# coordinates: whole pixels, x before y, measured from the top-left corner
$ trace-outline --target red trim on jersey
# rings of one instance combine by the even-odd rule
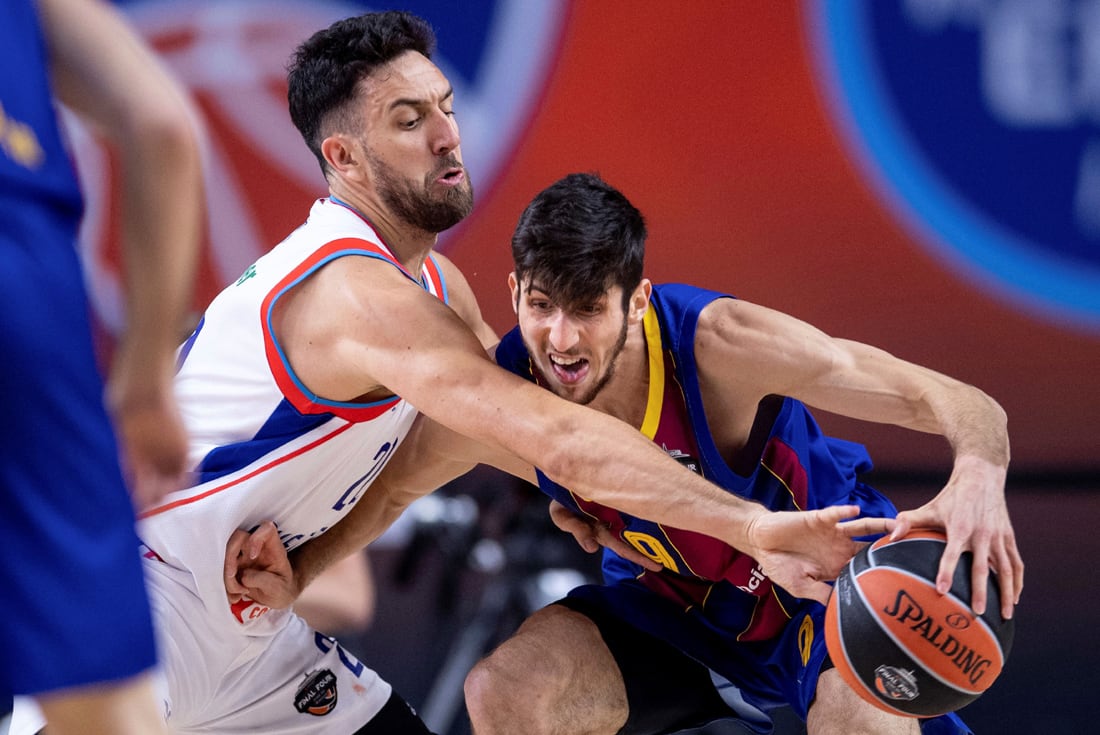
[[[429,279],[432,287],[430,291],[441,300],[445,300],[443,280],[439,267],[435,260],[430,256],[425,259],[423,270],[425,274]]]
[[[797,452],[778,438],[773,436],[767,444],[762,454],[761,465],[775,476],[789,491],[798,511],[807,509],[808,485],[806,471],[799,458]]]
[[[164,505],[147,510],[139,514],[139,519],[148,518],[176,508],[190,504],[224,491],[303,454],[326,442],[351,428],[355,425],[348,422],[330,433],[288,454],[279,457],[247,474],[214,487],[202,493],[168,503]]]
[[[289,273],[268,292],[261,305],[261,325],[268,364],[274,379],[281,392],[296,410],[307,415],[329,413],[352,422],[364,422],[380,416],[402,400],[397,396],[367,405],[359,405],[342,402],[321,402],[306,393],[290,371],[269,328],[268,319],[275,301],[293,285],[329,260],[344,253],[366,251],[392,264],[408,277],[416,281],[386,248],[368,240],[357,238],[343,238],[325,243]]]

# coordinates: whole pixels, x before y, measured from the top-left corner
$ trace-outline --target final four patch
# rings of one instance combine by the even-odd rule
[[[324,716],[330,712],[336,707],[338,698],[337,687],[337,679],[331,670],[323,669],[308,673],[305,680],[296,693],[295,698],[295,707],[298,712],[315,716]]]

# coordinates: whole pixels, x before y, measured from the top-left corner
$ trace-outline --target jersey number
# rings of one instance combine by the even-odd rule
[[[648,534],[634,531],[624,531],[623,538],[640,553],[674,572],[680,572],[673,557],[658,539]]]

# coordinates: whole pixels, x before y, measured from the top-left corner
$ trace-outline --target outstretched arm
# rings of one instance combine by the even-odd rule
[[[39,0],[56,92],[60,99],[111,143],[121,165],[123,204],[122,250],[124,254],[127,326],[116,353],[108,383],[108,399],[117,427],[136,505],[145,506],[181,483],[187,441],[173,395],[174,352],[184,333],[202,226],[201,210],[202,190],[197,122],[183,90],[110,4],[96,0]]]
[[[856,342],[832,338],[805,323],[775,311],[743,301],[722,298],[705,309],[696,348],[703,385],[724,381],[732,396],[788,395],[826,411],[873,422],[888,423],[944,436],[954,451],[954,467],[947,485],[926,506],[899,514],[893,534],[900,536],[913,527],[924,526],[946,530],[948,541],[937,579],[938,589],[946,591],[962,551],[973,552],[973,608],[980,613],[986,608],[986,582],[991,565],[997,571],[1004,617],[1011,617],[1023,585],[1023,567],[1005,501],[1004,484],[1010,455],[1005,412],[993,399],[978,389],[925,367],[903,361],[878,348]]]
[[[632,427],[611,416],[565,400],[494,365],[473,333],[455,312],[386,265],[370,258],[338,258],[280,300],[276,329],[297,375],[316,393],[332,400],[351,400],[384,389],[401,396],[437,422],[484,445],[491,451],[514,455],[580,495],[639,517],[660,519],[668,525],[713,536],[747,552],[755,548],[749,533],[755,519],[771,511],[730,493],[686,469]],[[835,578],[841,565],[833,563],[833,549],[849,556],[859,548],[848,538],[820,551],[822,561],[810,573],[817,579]]]
[[[345,557],[362,549],[381,535],[413,501],[465,473],[481,462],[489,463],[522,479],[535,482],[534,469],[507,454],[491,452],[481,445],[421,415],[384,470],[346,516],[324,533],[287,553],[283,548],[274,525],[270,520],[252,531],[238,530],[231,536],[227,545],[224,574],[227,591],[232,603],[244,595],[269,607],[287,608],[320,573]]]

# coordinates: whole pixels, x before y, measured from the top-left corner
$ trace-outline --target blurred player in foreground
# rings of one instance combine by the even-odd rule
[[[0,699],[32,694],[51,720],[51,733],[142,735],[166,732],[149,673],[156,661],[153,629],[134,532],[134,507],[156,502],[166,491],[181,487],[186,451],[185,434],[172,392],[175,347],[184,325],[201,231],[201,170],[195,119],[181,89],[113,8],[99,0],[13,0],[5,4],[0,34],[0,226],[0,343],[5,351],[0,373],[5,419],[0,430],[0,531],[6,552],[0,576]],[[104,405],[104,387],[94,354],[84,283],[75,243],[84,205],[55,104],[54,95],[113,145],[123,183],[122,251],[125,264],[127,327],[115,353],[107,387],[109,414]]]

